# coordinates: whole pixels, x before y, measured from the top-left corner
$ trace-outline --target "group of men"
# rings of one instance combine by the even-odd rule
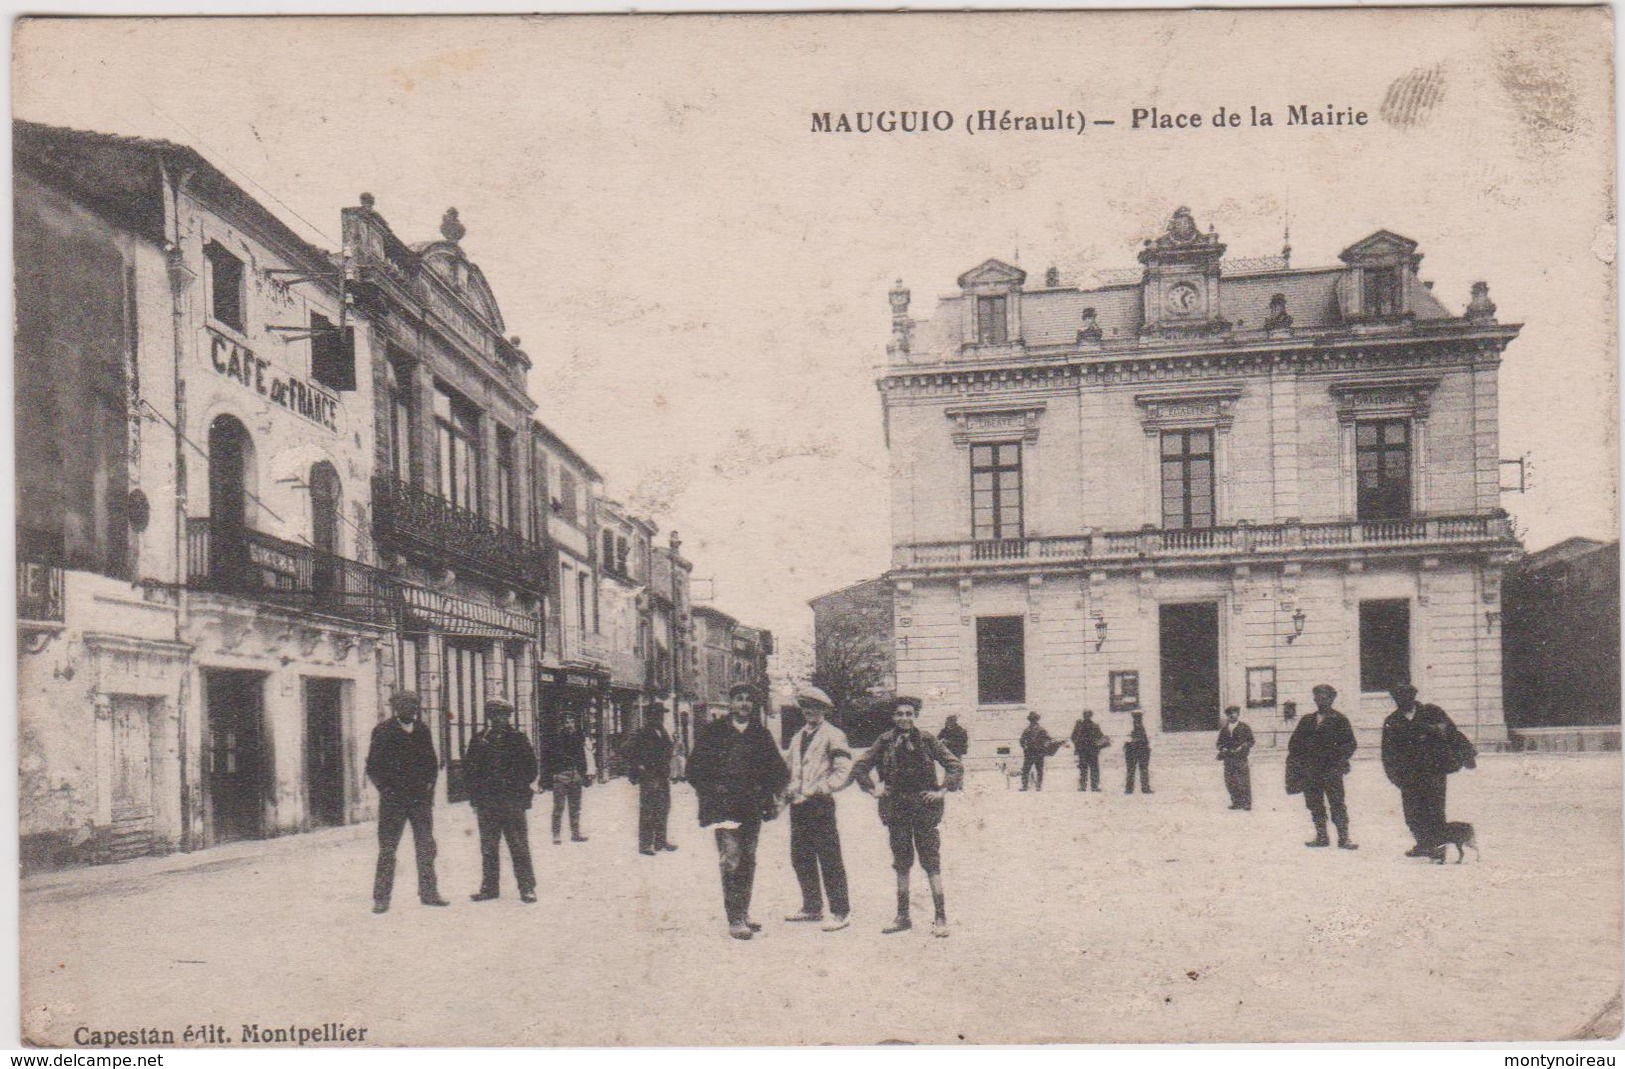
[[[1079,791],[1099,792],[1100,773],[1099,754],[1112,744],[1093,718],[1093,711],[1085,709],[1066,740],[1056,740],[1040,725],[1041,715],[1035,712],[1028,715],[1029,724],[1018,740],[1023,754],[1020,790],[1043,790],[1045,761],[1065,746],[1073,746],[1079,774]],[[1132,712],[1130,735],[1123,746],[1126,774],[1125,794],[1134,793],[1137,774],[1141,793],[1152,794],[1149,771],[1151,747],[1142,712]]]
[[[729,714],[702,729],[687,763],[688,779],[698,795],[700,826],[714,829],[729,935],[747,941],[762,927],[749,916],[761,824],[790,808],[792,866],[802,890],[802,907],[786,921],[820,923],[826,932],[848,928],[851,908],[833,795],[853,782],[879,799],[880,818],[888,830],[897,880],[897,914],[882,931],[889,934],[910,930],[910,875],[916,856],[929,881],[934,908],[933,935],[948,935],[939,832],[946,792],[960,790],[964,769],[950,747],[914,725],[922,704],[915,697],[896,698],[893,726],[856,761],[843,731],[826,719],[833,706],[824,691],[806,686],[796,696],[804,724],[782,751],[758,717],[755,688],[740,683],[730,690]],[[500,844],[506,840],[522,902],[538,901],[526,816],[537,779],[554,791],[553,841],[561,843],[561,817],[568,810],[572,842],[586,842],[580,830],[580,798],[587,776],[584,740],[573,717],[565,716],[539,762],[528,740],[512,726],[513,707],[494,699],[485,704],[486,727],[469,743],[461,765],[480,833],[482,880],[474,902],[499,898]],[[374,729],[365,770],[380,794],[374,913],[388,912],[393,891],[396,855],[406,824],[412,825],[421,903],[431,906],[450,905],[437,889],[432,801],[439,767],[417,695],[403,691],[391,699],[392,716]],[[678,849],[667,839],[673,742],[664,725],[665,706],[655,703],[626,749],[630,780],[639,787],[638,853],[647,856]]]
[[[688,779],[698,795],[700,825],[714,828],[729,934],[735,939],[750,940],[762,927],[749,915],[761,823],[776,818],[782,805],[790,808],[790,859],[802,893],[801,909],[785,918],[790,923],[819,923],[826,932],[849,927],[851,907],[836,818],[835,794],[853,782],[879,799],[879,815],[888,832],[897,882],[897,913],[882,932],[890,935],[911,929],[910,876],[916,857],[929,882],[934,908],[932,934],[947,937],[947,916],[941,876],[940,825],[946,793],[960,789],[964,771],[958,757],[941,740],[915,726],[922,703],[913,697],[895,699],[893,725],[856,760],[845,734],[827,718],[833,707],[824,691],[806,686],[796,693],[803,724],[781,751],[757,717],[755,689],[742,683],[731,690],[729,715],[703,728],[688,763]]]
[[[750,912],[761,826],[789,807],[791,864],[800,886],[802,906],[785,921],[817,924],[830,933],[850,926],[851,903],[836,818],[835,794],[854,782],[879,800],[879,816],[888,833],[897,883],[897,913],[882,932],[892,934],[912,929],[910,879],[916,858],[929,883],[934,909],[932,933],[948,935],[939,832],[947,794],[962,787],[967,735],[951,715],[939,737],[918,729],[919,698],[895,698],[892,727],[856,758],[843,731],[828,719],[833,704],[822,690],[804,686],[796,695],[803,724],[782,750],[757,714],[758,696],[749,684],[738,684],[729,693],[729,713],[701,729],[686,769],[699,802],[699,824],[714,831],[729,935],[745,941],[762,929]],[[526,820],[535,781],[553,790],[552,835],[558,845],[566,810],[573,842],[586,842],[580,828],[581,791],[590,781],[579,723],[565,715],[539,761],[528,740],[512,727],[513,706],[494,699],[485,705],[486,728],[470,742],[461,765],[479,829],[483,875],[474,902],[499,898],[500,844],[506,839],[522,902],[538,900]],[[380,792],[374,913],[390,909],[396,855],[406,824],[412,825],[421,903],[447,906],[436,885],[432,810],[438,763],[416,694],[401,692],[391,698],[392,717],[374,728],[365,771]],[[1474,747],[1440,707],[1417,703],[1417,688],[1402,682],[1390,690],[1396,707],[1382,725],[1382,763],[1401,795],[1405,820],[1415,840],[1408,857],[1436,857],[1444,847],[1447,776],[1474,763]],[[1299,720],[1289,741],[1285,773],[1287,794],[1302,794],[1315,828],[1311,848],[1330,847],[1329,822],[1342,849],[1354,851],[1343,781],[1359,743],[1347,718],[1334,707],[1336,689],[1323,683],[1312,688],[1315,710]],[[667,839],[674,743],[664,724],[665,708],[656,702],[626,748],[630,780],[639,787],[638,853],[648,856],[678,848]],[[1080,790],[1099,791],[1099,753],[1111,743],[1086,709],[1067,740],[1052,740],[1033,713],[1022,736],[1024,791],[1031,773],[1041,791],[1044,759],[1069,743],[1077,750]],[[1254,736],[1235,705],[1226,709],[1216,745],[1232,810],[1252,809],[1249,756]],[[1138,771],[1142,793],[1149,793],[1150,744],[1141,713],[1136,712],[1124,752],[1130,794]]]
[[[1417,688],[1403,681],[1389,690],[1396,709],[1382,723],[1381,758],[1386,777],[1400,790],[1404,818],[1415,843],[1405,854],[1414,858],[1438,858],[1445,845],[1447,777],[1461,769],[1475,767],[1475,747],[1439,706],[1417,703]],[[1329,684],[1312,687],[1315,711],[1299,719],[1289,740],[1285,772],[1287,794],[1302,794],[1313,824],[1315,837],[1304,844],[1312,849],[1332,846],[1327,824],[1336,832],[1339,849],[1358,850],[1350,834],[1344,780],[1359,744],[1348,718],[1333,706],[1338,693]],[[1233,809],[1250,810],[1252,798],[1247,756],[1255,741],[1249,727],[1239,721],[1240,708],[1230,707],[1217,740],[1217,758],[1224,762],[1225,780]]]
[[[463,756],[462,773],[479,831],[482,865],[481,885],[470,899],[480,902],[499,898],[500,844],[506,840],[522,902],[536,903],[536,882],[529,844],[527,813],[533,801],[532,783],[539,780],[553,790],[552,838],[560,845],[563,816],[568,811],[572,842],[587,842],[580,830],[581,789],[588,783],[584,736],[575,717],[564,716],[540,763],[528,739],[513,727],[514,706],[495,698],[484,705],[486,727],[471,740]],[[375,914],[387,912],[391,903],[398,846],[407,824],[412,826],[421,903],[439,908],[450,904],[438,891],[434,862],[437,852],[433,834],[433,797],[439,769],[428,726],[420,719],[421,705],[416,693],[400,692],[391,697],[391,717],[374,727],[365,767],[380,796],[378,824],[379,849],[373,894]]]

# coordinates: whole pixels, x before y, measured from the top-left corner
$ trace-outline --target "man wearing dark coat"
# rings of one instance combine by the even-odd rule
[[[1249,753],[1254,744],[1254,736],[1249,726],[1240,720],[1240,707],[1230,706],[1225,709],[1226,722],[1218,732],[1216,758],[1223,762],[1224,783],[1230,798],[1230,809],[1250,811],[1252,804],[1249,761]]]
[[[499,898],[500,842],[506,839],[522,902],[536,903],[536,883],[529,846],[527,813],[532,801],[531,785],[537,775],[537,760],[528,740],[510,726],[514,708],[504,700],[489,700],[485,706],[486,728],[470,742],[464,757],[465,776],[480,835],[482,877],[480,889],[470,897],[477,902]]]
[[[671,794],[670,790],[671,762],[674,744],[664,725],[665,706],[658,702],[650,705],[646,711],[645,724],[633,736],[627,752],[630,782],[639,787],[639,808],[638,845],[640,854],[650,856],[660,851],[672,851],[678,848],[667,841]]]
[[[747,940],[761,928],[749,916],[756,863],[756,853],[762,822],[777,815],[778,797],[788,784],[790,773],[770,732],[755,716],[755,689],[747,684],[736,684],[730,691],[729,716],[709,723],[700,731],[688,764],[688,780],[698,794],[700,826],[714,828],[719,857],[724,904],[731,938]]]
[[[439,772],[428,725],[419,720],[420,700],[414,692],[397,692],[389,701],[393,716],[373,728],[364,772],[379,791],[378,839],[379,845],[373,898],[375,914],[388,911],[395,877],[397,850],[407,822],[412,826],[420,902],[433,907],[450,905],[438,892],[434,863],[437,851],[433,833],[434,788]]]
[[[1100,771],[1099,758],[1100,751],[1108,744],[1103,732],[1093,719],[1092,710],[1085,709],[1072,730],[1070,740],[1074,748],[1079,772],[1079,791],[1099,792]]]
[[[934,904],[933,936],[949,936],[941,874],[940,837],[938,826],[944,814],[946,793],[960,790],[963,779],[963,765],[937,738],[914,727],[922,704],[918,698],[898,697],[895,705],[894,728],[883,733],[853,768],[853,777],[862,790],[879,798],[879,817],[887,829],[897,881],[897,916],[881,933],[891,934],[911,929],[910,906],[910,873],[917,853],[921,867],[926,873]],[[936,774],[938,764],[944,771],[944,781],[939,785]],[[871,773],[878,773],[878,785]]]
[[[1126,770],[1125,794],[1133,794],[1137,769],[1139,774],[1140,790],[1143,794],[1154,793],[1149,785],[1149,766],[1151,751],[1149,737],[1144,725],[1143,713],[1133,711],[1130,735],[1123,748]]]
[[[1406,857],[1430,857],[1442,844],[1442,833],[1446,818],[1447,776],[1465,767],[1474,767],[1473,746],[1439,706],[1416,703],[1417,689],[1409,683],[1398,683],[1389,691],[1397,709],[1384,720],[1381,747],[1382,762],[1386,776],[1400,790],[1404,818],[1415,842]]]
[[[541,762],[541,786],[545,789],[551,788],[553,795],[551,829],[553,845],[560,845],[562,820],[567,807],[572,842],[586,842],[587,838],[580,831],[582,797],[583,787],[589,782],[585,739],[575,713],[567,710],[561,717],[553,736],[544,744]]]
[[[1037,791],[1042,791],[1045,758],[1058,746],[1045,729],[1039,725],[1040,715],[1034,711],[1028,715],[1029,724],[1020,737],[1019,742],[1023,752],[1022,785],[1021,790],[1028,790],[1030,773],[1034,778]]]
[[[1290,739],[1286,764],[1286,789],[1288,794],[1302,793],[1314,823],[1316,838],[1305,845],[1312,847],[1326,847],[1331,844],[1327,834],[1327,809],[1338,834],[1338,846],[1343,849],[1357,849],[1357,845],[1350,839],[1343,778],[1349,770],[1349,763],[1358,746],[1349,720],[1332,706],[1337,692],[1328,684],[1319,684],[1312,689],[1316,710],[1300,719]]]
[[[968,751],[968,734],[965,728],[959,723],[956,715],[948,715],[938,735],[939,740],[957,757],[963,758]]]

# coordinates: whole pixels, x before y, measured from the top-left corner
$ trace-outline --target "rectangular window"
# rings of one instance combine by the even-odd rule
[[[628,566],[628,561],[630,549],[629,544],[624,538],[616,538],[616,548],[615,569],[624,577],[630,577]]]
[[[615,572],[615,537],[612,531],[604,530],[601,536],[601,556],[602,566],[606,571]]]
[[[977,336],[979,343],[986,345],[1005,343],[1008,339],[1007,298],[1003,296],[985,296],[977,298]]]
[[[1357,516],[1363,522],[1403,519],[1411,516],[1411,428],[1408,419],[1357,421],[1355,429],[1356,442]]]
[[[1214,526],[1214,478],[1213,431],[1206,429],[1163,432],[1161,436],[1161,480],[1163,527],[1167,529],[1206,529]]]
[[[435,408],[440,495],[455,506],[477,513],[481,512],[479,411],[468,402],[437,386],[435,393]]]
[[[1021,538],[1023,534],[1021,448],[1019,443],[971,445],[972,506],[973,510],[973,538],[978,541]]]
[[[581,633],[585,634],[587,630],[588,576],[585,572],[581,572],[576,575],[577,587],[577,602],[578,626]]]
[[[1362,289],[1363,313],[1368,316],[1381,317],[1399,315],[1402,309],[1400,268],[1396,267],[1364,268]]]
[[[343,392],[356,390],[354,342],[354,329],[347,326],[342,331],[323,315],[312,312],[310,317],[311,343],[311,376],[313,380],[335,391]]]
[[[392,473],[403,483],[413,484],[413,443],[415,436],[414,374],[410,364],[392,355],[390,359],[389,407],[389,431]]]
[[[211,315],[217,321],[231,327],[240,332],[244,330],[245,321],[243,306],[243,262],[217,243],[211,241],[205,247],[204,252],[209,265],[209,294]]]
[[[561,465],[559,471],[559,512],[564,519],[572,523],[578,523],[578,495],[576,474],[569,468]]]
[[[978,703],[984,705],[1022,703],[1025,697],[1024,619],[1020,616],[980,617],[976,621],[977,633]]]
[[[495,492],[496,496],[497,522],[500,526],[511,529],[518,529],[518,517],[517,488],[515,479],[514,434],[499,426],[496,430],[497,463]]]
[[[1410,605],[1406,599],[1361,602],[1359,607],[1360,621],[1360,664],[1361,690],[1368,693],[1385,692],[1397,683],[1410,681]]]

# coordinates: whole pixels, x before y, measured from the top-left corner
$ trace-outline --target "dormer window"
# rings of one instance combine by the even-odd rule
[[[1402,300],[1400,268],[1396,266],[1365,267],[1362,291],[1362,312],[1369,317],[1385,317],[1399,315],[1402,310]]]
[[[977,339],[979,344],[990,345],[1005,344],[1008,340],[1008,297],[1002,296],[981,296],[977,298]]]

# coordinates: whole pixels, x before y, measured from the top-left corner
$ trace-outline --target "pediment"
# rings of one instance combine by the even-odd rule
[[[458,295],[466,306],[477,314],[496,334],[504,332],[503,320],[493,292],[486,281],[480,268],[466,259],[459,246],[450,242],[436,242],[426,248],[421,256],[423,265]]]
[[[1389,264],[1408,260],[1414,256],[1418,243],[1388,230],[1379,230],[1344,250],[1340,255],[1340,260],[1350,264]]]
[[[1026,273],[1019,268],[996,259],[990,259],[958,277],[958,284],[962,290],[978,286],[1005,284],[1019,287],[1026,279]]]

